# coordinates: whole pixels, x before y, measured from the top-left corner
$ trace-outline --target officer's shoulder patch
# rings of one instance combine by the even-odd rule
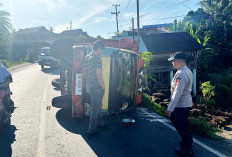
[[[182,78],[177,78],[176,81],[176,86],[179,86],[181,79]]]

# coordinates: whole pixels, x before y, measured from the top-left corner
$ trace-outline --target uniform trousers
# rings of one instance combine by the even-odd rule
[[[187,108],[175,108],[173,112],[171,114],[170,118],[172,123],[178,132],[181,137],[181,140],[180,145],[185,149],[192,149],[193,138],[192,137],[192,133],[191,133],[188,119],[189,113],[191,108],[189,107]]]
[[[90,114],[89,127],[88,131],[95,131],[97,127],[97,125],[105,125],[102,123],[106,123],[105,122],[101,114],[102,102],[105,90],[100,87],[95,87],[97,88],[92,88],[88,91],[90,95],[91,103],[91,109]]]

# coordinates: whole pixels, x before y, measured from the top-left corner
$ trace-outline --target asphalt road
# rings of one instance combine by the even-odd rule
[[[127,116],[135,118],[136,123],[132,125],[122,125],[116,116],[105,116],[107,122],[111,124],[110,128],[103,130],[93,138],[87,139],[85,133],[88,126],[88,118],[78,119],[72,118],[70,111],[53,107],[49,111],[46,106],[51,106],[52,98],[60,95],[60,92],[51,85],[52,80],[59,77],[59,70],[45,69],[43,72],[38,64],[34,64],[29,66],[18,69],[12,72],[14,82],[10,85],[13,93],[12,98],[17,108],[12,116],[12,125],[3,132],[0,133],[0,157],[10,156],[17,157],[90,157],[94,156],[105,157],[176,157],[173,150],[180,139],[176,132],[169,128],[169,122],[153,113],[145,108],[139,108]],[[227,149],[219,142],[215,142],[199,137],[194,137],[206,145],[206,149],[198,144],[194,143],[194,151],[196,157],[214,157],[217,151],[227,156],[232,156]],[[126,115],[120,115],[121,118]]]

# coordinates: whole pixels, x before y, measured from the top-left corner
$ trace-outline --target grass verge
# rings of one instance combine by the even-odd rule
[[[26,61],[14,61],[2,60],[2,63],[8,68],[15,66],[20,64],[27,63]]]
[[[219,130],[216,128],[210,125],[206,120],[207,119],[202,119],[193,117],[189,117],[190,129],[191,127],[192,132],[208,137],[216,139],[220,139],[219,138],[216,134]],[[165,108],[162,106],[152,101],[149,95],[145,94],[143,94],[142,104],[151,109],[158,114],[167,118],[169,118],[165,113]]]

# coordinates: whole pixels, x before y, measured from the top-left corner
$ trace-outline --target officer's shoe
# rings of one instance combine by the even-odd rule
[[[175,148],[175,153],[180,156],[192,157],[193,155],[193,149],[191,148],[187,149],[182,147],[179,147]]]

